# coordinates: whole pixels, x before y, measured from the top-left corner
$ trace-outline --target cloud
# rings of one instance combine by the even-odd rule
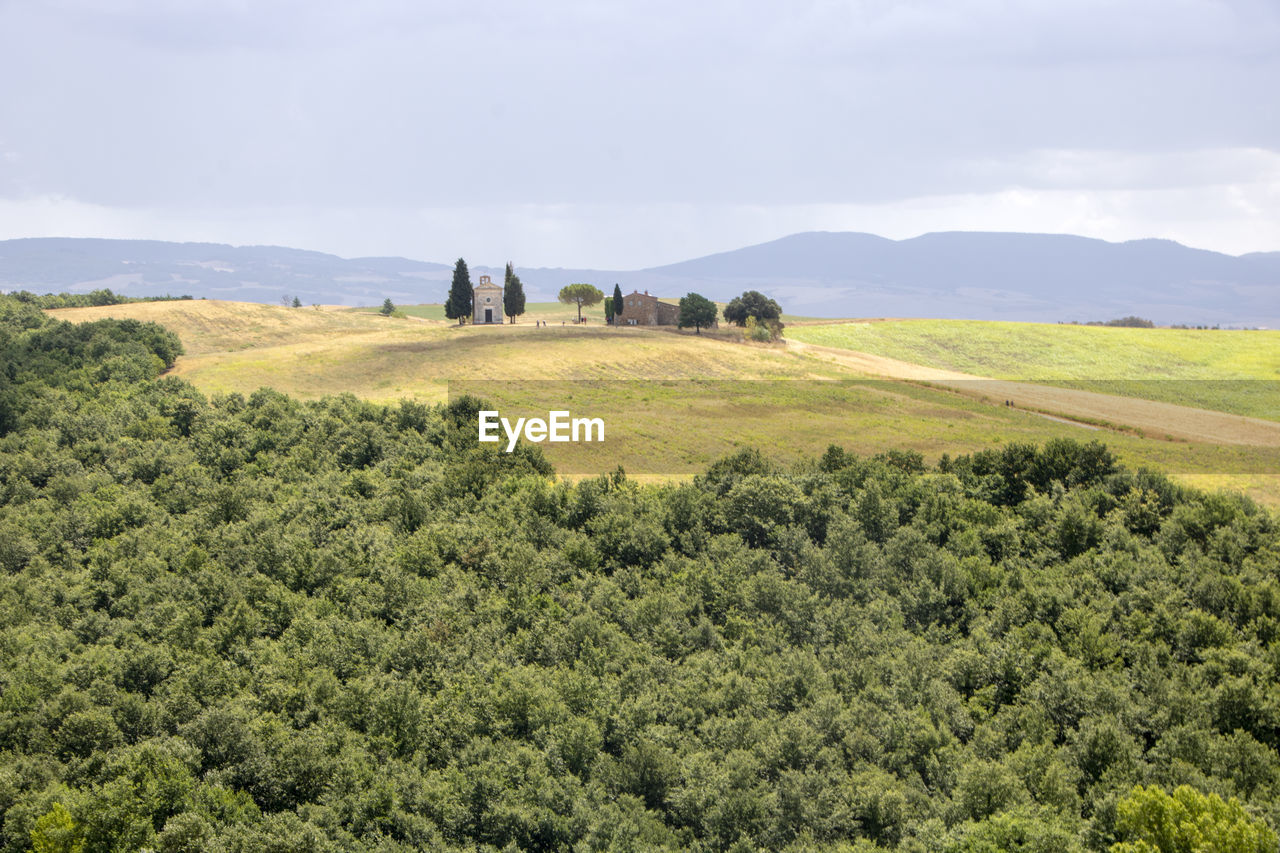
[[[1274,185],[1280,181],[1280,151],[1257,148],[1224,148],[1181,151],[1103,151],[1072,149],[1033,150],[1007,158],[974,160],[960,167],[978,185],[1016,186],[1084,191],[1099,190],[1157,190],[1229,186]]]
[[[1065,199],[1083,194],[1114,217],[1120,195],[1237,187],[1245,211],[1275,179],[1280,111],[1266,109],[1280,78],[1280,8],[1267,0],[1082,0],[1072,4],[1043,0],[836,0],[613,3],[373,0],[362,4],[292,0],[53,0],[0,3],[0,75],[16,84],[0,89],[1,197],[65,199],[69,226],[83,221],[74,205],[121,212],[156,211],[156,223],[210,223],[210,230],[244,235],[246,222],[264,230],[255,242],[277,241],[276,234],[317,247],[394,244],[399,254],[418,254],[402,223],[428,210],[431,226],[459,234],[451,222],[512,222],[511,239],[533,233],[573,254],[601,239],[610,256],[676,258],[695,245],[738,245],[788,221],[824,227],[813,211],[867,211],[865,219],[915,210],[922,231],[936,227],[921,199],[985,199],[984,205],[940,204],[959,218],[1006,208],[1001,193],[1030,192],[1043,201],[1046,223],[1075,220]],[[622,247],[623,233],[637,225],[663,235],[657,246]],[[697,232],[683,237],[650,217],[657,210]],[[1132,227],[1157,235],[1168,217],[1157,216]],[[609,211],[605,221],[590,222],[583,211]],[[737,238],[725,231],[730,221],[749,229]],[[960,218],[942,227],[970,227]]]

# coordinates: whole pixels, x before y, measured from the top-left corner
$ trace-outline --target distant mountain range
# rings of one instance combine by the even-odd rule
[[[380,304],[385,297],[408,304],[435,300],[453,267],[399,258],[345,259],[319,252],[267,246],[237,247],[221,244],[75,238],[33,238],[0,241],[0,289],[39,292],[83,292],[103,288],[131,296],[176,295],[255,302],[277,302],[283,297],[297,297],[306,304]]]
[[[609,292],[614,284],[674,297],[693,291],[723,301],[748,289],[758,289],[777,299],[788,313],[833,317],[935,317],[1044,321],[1089,321],[1136,314],[1156,322],[1280,328],[1280,251],[1233,256],[1190,248],[1168,240],[1141,240],[1119,243],[1068,235],[964,232],[931,233],[901,242],[863,233],[813,232],[661,267],[631,271],[549,268],[518,268],[531,301],[550,301],[564,284],[586,280]],[[404,304],[444,301],[453,265],[396,258],[341,258],[323,253],[278,247],[235,247],[217,244],[63,238],[0,240],[0,289],[76,293],[104,287],[127,295],[174,295],[265,302],[297,297],[304,303],[379,304],[385,297]],[[474,265],[470,271],[501,276],[503,269]]]

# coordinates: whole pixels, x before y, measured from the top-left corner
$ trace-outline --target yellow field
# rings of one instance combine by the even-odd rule
[[[413,399],[444,400],[450,380],[776,379],[833,378],[858,374],[815,360],[797,358],[777,346],[747,346],[685,332],[585,324],[537,326],[527,322],[497,326],[460,326],[450,320],[398,319],[350,309],[325,310],[203,300],[128,304],[50,312],[61,319],[80,321],[110,316],[158,321],[178,334],[187,351],[172,371],[209,393],[250,392],[266,385],[307,399],[345,391],[373,400]]]
[[[285,344],[297,344],[343,337],[350,338],[368,334],[379,335],[407,327],[411,321],[389,319],[376,314],[356,314],[340,308],[288,308],[276,305],[212,300],[176,300],[170,301],[134,303],[99,307],[58,309],[47,313],[59,319],[80,322],[108,317],[129,318],[160,323],[178,334],[189,358],[214,353],[233,353]]]
[[[1152,465],[1193,482],[1242,490],[1265,502],[1280,506],[1280,425],[1274,437],[1251,419],[1241,428],[1228,415],[1094,394],[1104,409],[1085,418],[1066,393],[1007,408],[1003,396],[1020,393],[1013,382],[977,390],[916,365],[887,370],[892,360],[824,348],[750,345],[670,330],[564,325],[463,326],[430,317],[389,318],[349,309],[315,309],[199,300],[57,310],[54,316],[77,321],[111,316],[155,320],[177,332],[187,351],[172,371],[207,393],[250,392],[266,385],[307,399],[344,391],[378,401],[411,398],[434,402],[467,390],[507,409],[532,416],[560,406],[609,418],[608,445],[542,445],[559,470],[573,475],[607,471],[619,464],[638,474],[681,478],[736,447],[755,446],[781,459],[817,454],[833,443],[862,452],[912,448],[931,459],[1016,441],[1043,441],[1056,436],[1105,440],[1127,463]],[[1201,426],[1179,435],[1135,427],[1145,416],[1161,426],[1182,419]],[[1167,406],[1154,416],[1143,407]],[[1056,420],[1026,408],[1067,417]],[[868,376],[891,377],[885,381],[866,382]]]

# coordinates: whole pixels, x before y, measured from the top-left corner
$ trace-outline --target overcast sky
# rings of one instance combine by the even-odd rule
[[[102,236],[288,245],[350,256],[391,254],[436,261],[629,269],[666,263],[810,230],[859,230],[901,239],[937,229],[1070,232],[1116,240],[1153,236],[1232,253],[1280,249],[1280,4],[1275,0],[857,0],[804,2],[542,0],[537,3],[418,0],[121,0],[0,0],[0,236]]]

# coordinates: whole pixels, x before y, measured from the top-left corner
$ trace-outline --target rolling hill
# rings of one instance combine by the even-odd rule
[[[1237,487],[1268,503],[1280,505],[1280,425],[1127,397],[974,379],[968,374],[940,374],[937,368],[830,347],[831,352],[745,344],[669,330],[592,326],[465,326],[420,317],[386,318],[373,313],[194,300],[55,310],[54,316],[80,322],[110,316],[160,322],[177,333],[187,349],[172,371],[207,394],[250,393],[264,386],[308,399],[345,392],[374,401],[405,399],[437,401],[467,393],[523,415],[563,408],[608,418],[610,441],[605,445],[547,445],[546,453],[561,474],[603,474],[622,464],[631,475],[680,478],[741,447],[760,447],[777,459],[794,460],[836,444],[862,454],[905,449],[933,458],[1016,442],[1043,442],[1052,438],[1101,439],[1130,464],[1154,466],[1200,485]],[[1042,326],[1045,335],[1077,333],[1077,327]],[[844,326],[804,326],[805,333]],[[1252,339],[1256,332],[1222,332]],[[998,335],[1008,326],[999,324],[986,331]],[[906,333],[899,345],[914,345]]]

